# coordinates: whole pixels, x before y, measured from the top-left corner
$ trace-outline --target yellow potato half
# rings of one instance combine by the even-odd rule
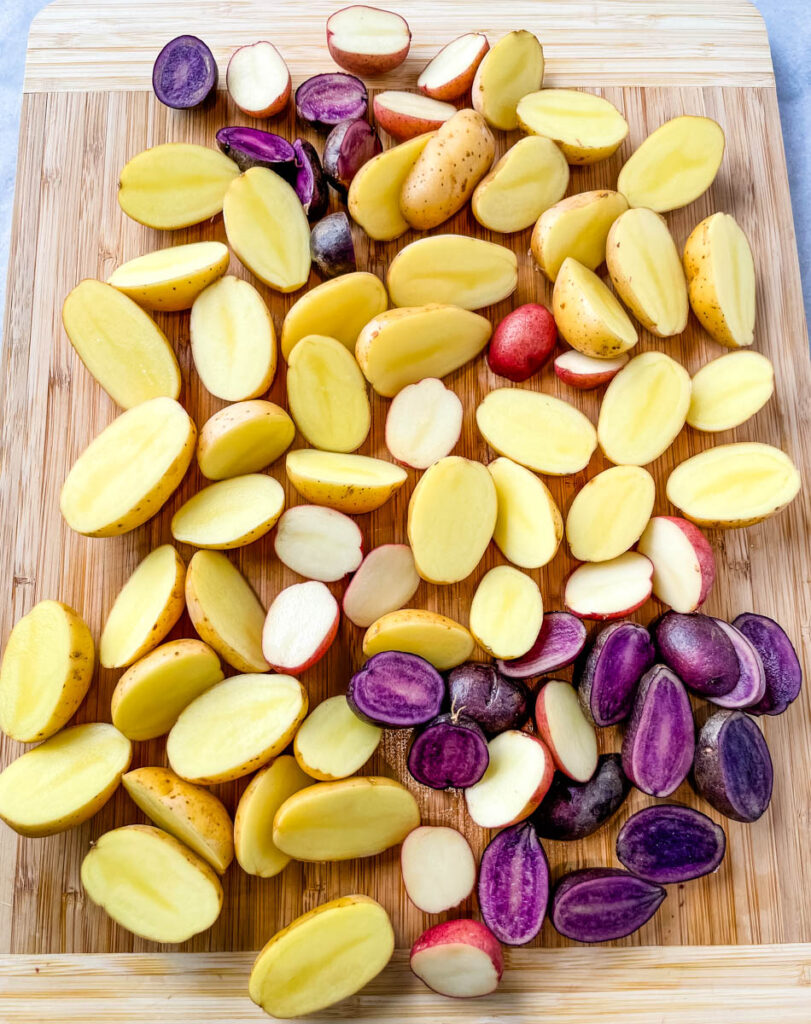
[[[366,657],[385,651],[399,651],[415,654],[429,662],[440,671],[445,671],[462,663],[470,657],[474,647],[473,637],[467,629],[455,620],[431,611],[420,609],[402,609],[382,615],[367,630],[363,639],[363,652]]]
[[[294,755],[301,769],[313,778],[322,781],[331,781],[355,774],[369,759],[376,750],[382,736],[382,729],[358,718],[349,706],[345,696],[339,695],[323,700],[303,722],[294,740]]]
[[[517,106],[522,97],[541,88],[544,74],[544,58],[542,46],[533,34],[525,30],[518,30],[507,33],[487,52],[477,68],[472,87],[472,100],[475,110],[482,114],[490,126],[506,131],[511,131],[518,127]]]
[[[579,561],[602,562],[615,558],[629,549],[639,540],[652,514],[655,498],[655,481],[647,470],[633,465],[621,465],[612,467],[596,475],[576,493],[569,510],[566,523],[567,540],[573,557]]]
[[[336,338],[353,354],[359,333],[368,322],[388,307],[388,297],[383,283],[373,274],[365,272],[352,272],[324,282],[307,291],[292,306],[284,319],[281,336],[281,348],[283,357],[288,360],[295,345],[303,338],[310,335],[322,335]]]
[[[563,522],[560,511],[551,493],[541,479],[529,470],[508,458],[501,457],[486,466],[496,486],[498,512],[493,540],[507,559],[521,568],[539,568],[549,563],[557,552],[563,535]]]
[[[493,657],[508,659],[520,657],[528,652],[538,638],[543,620],[543,604],[540,589],[533,579],[512,566],[499,565],[488,571],[480,582],[474,594],[470,610],[470,629],[479,644]]]
[[[615,106],[606,99],[584,91],[565,89],[545,89],[524,95],[518,102],[516,112],[519,125],[523,131],[553,140],[560,148],[568,162],[574,165],[589,165],[608,158],[616,151],[629,133],[628,123]]]
[[[227,271],[230,258],[229,250],[222,242],[204,241],[157,250],[132,259],[118,267],[108,279],[108,283],[148,310],[175,311],[189,309],[197,295]]]
[[[606,242],[611,226],[620,215],[628,209],[628,202],[616,191],[598,190],[578,194],[562,199],[544,211],[537,220],[531,236],[531,252],[537,264],[550,281],[555,282],[564,261],[569,257],[591,270],[596,270],[606,258]]]
[[[515,143],[477,185],[471,200],[471,209],[477,221],[491,230],[506,233],[516,232],[532,226],[544,211],[562,199],[568,186],[570,174],[566,159],[559,148],[549,139],[539,136],[528,136]]]
[[[201,473],[210,480],[220,480],[260,471],[276,461],[292,443],[295,435],[295,425],[285,410],[273,403],[261,400],[251,400],[230,405],[211,416],[200,430],[197,449],[197,458]]]
[[[595,273],[572,258],[567,258],[563,263],[556,279],[553,294],[553,313],[559,332],[572,347],[584,355],[599,359],[611,359],[635,346],[638,340],[636,328],[617,299],[607,286]]]
[[[173,537],[180,542],[192,544],[199,548],[224,550],[242,547],[259,539],[273,527],[284,509],[284,490],[277,480],[264,473],[238,476],[216,482],[204,488],[182,505],[172,517],[171,526]]]
[[[405,233],[410,227],[400,210],[400,195],[403,183],[428,142],[436,133],[430,132],[407,141],[375,156],[360,167],[353,178],[349,188],[347,202],[350,215],[364,230],[369,237],[378,240],[393,240]]]
[[[382,506],[406,482],[407,474],[403,468],[383,460],[360,455],[328,452],[311,449],[297,449],[286,456],[286,471],[288,478],[299,494],[309,502],[330,507],[349,514],[360,514],[373,511]]]
[[[242,869],[248,874],[266,878],[273,877],[283,871],[292,858],[280,851],[273,842],[273,820],[277,810],[287,798],[302,789],[312,785],[312,778],[301,770],[294,757],[290,755],[281,755],[254,775],[239,801],[234,821],[234,837],[236,857]]]
[[[774,370],[769,360],[759,353],[750,351],[730,352],[705,364],[693,377],[690,406],[687,415],[687,423],[695,429],[707,432],[714,432],[731,429],[744,423],[768,402],[774,391]]]

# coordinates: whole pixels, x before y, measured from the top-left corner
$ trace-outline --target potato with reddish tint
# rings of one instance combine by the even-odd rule
[[[557,330],[553,316],[545,306],[534,303],[527,303],[513,310],[498,324],[488,348],[487,359],[491,371],[514,382],[523,382],[540,370],[553,351],[557,341]]]
[[[353,5],[338,10],[328,18],[326,26],[327,46],[334,61],[345,70],[354,74],[371,76],[383,74],[399,66],[407,57],[411,40],[411,32],[405,19],[393,12],[375,7],[362,5]]]
[[[439,100],[452,100],[464,95],[471,87],[478,67],[490,47],[485,34],[472,32],[458,37],[443,47],[422,71],[418,79],[417,86],[421,93]]]

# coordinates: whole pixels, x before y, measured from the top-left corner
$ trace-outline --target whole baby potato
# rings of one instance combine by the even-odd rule
[[[528,302],[509,313],[498,325],[490,343],[487,358],[490,369],[495,373],[515,382],[525,381],[540,369],[550,356],[557,342],[557,328],[551,312],[542,305]]]

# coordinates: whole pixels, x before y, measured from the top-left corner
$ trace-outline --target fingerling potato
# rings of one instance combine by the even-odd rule
[[[371,238],[378,240],[394,240],[410,228],[400,209],[400,196],[403,183],[434,132],[427,132],[377,155],[362,165],[353,178],[349,188],[347,203],[350,215]]]
[[[131,259],[114,270],[107,283],[132,299],[145,309],[169,312],[189,309],[197,295],[227,271],[231,253],[223,243],[215,241],[203,241],[161,249]]]
[[[293,756],[285,754],[276,758],[254,775],[239,801],[234,820],[234,838],[236,858],[241,867],[246,873],[265,878],[273,877],[283,871],[292,858],[280,851],[273,841],[273,820],[276,812],[288,797],[299,790],[312,785],[312,778],[303,772]]]

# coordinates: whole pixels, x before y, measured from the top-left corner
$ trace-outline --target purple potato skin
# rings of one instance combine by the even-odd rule
[[[297,169],[294,186],[309,221],[318,221],[327,211],[329,203],[329,187],[317,152],[308,140],[297,138],[293,143]]]
[[[767,617],[753,613],[745,613],[738,616],[732,623],[752,644],[761,658],[765,676],[765,692],[761,699],[747,710],[750,715],[779,715],[798,697],[802,683],[802,669],[798,657],[790,639],[779,624]]]
[[[433,789],[463,789],[473,785],[481,779],[489,763],[489,752],[484,732],[474,721],[466,717],[452,714],[444,714],[435,718],[414,736],[408,756],[408,770],[416,781]]]
[[[323,166],[326,177],[334,189],[345,199],[352,180],[359,169],[374,156],[382,152],[382,146],[376,130],[364,119],[343,121],[334,127],[326,139],[323,155]]]
[[[508,945],[522,945],[532,940],[540,931],[546,914],[550,887],[549,865],[543,848],[532,825],[525,821],[507,828],[497,834],[488,845],[481,858],[478,885],[478,901],[483,920],[499,941]]]
[[[216,135],[217,144],[223,153],[235,162],[242,172],[257,166],[264,167],[274,171],[291,184],[295,183],[297,173],[296,156],[293,146],[280,136],[260,129],[238,126],[220,128]]]
[[[655,662],[655,647],[647,628],[630,621],[617,621],[600,630],[590,650],[578,679],[578,694],[584,713],[597,726],[604,727],[623,721],[631,712],[638,681]]]
[[[766,742],[756,723],[741,711],[733,709],[725,709],[715,713],[706,721],[699,734],[693,770],[693,779],[697,792],[718,811],[732,819],[743,822],[754,822],[764,813],[770,802],[773,784],[773,766]]]
[[[599,867],[577,870],[564,875],[556,885],[552,898],[551,920],[558,933],[577,941],[589,943],[613,940],[632,934],[652,917],[666,897],[666,891],[661,886],[637,877],[621,869]]]
[[[627,776],[637,788],[650,795],[664,797],[673,793],[688,775],[695,753],[695,729],[690,701],[683,682],[665,665],[654,665],[643,677],[639,684],[630,721],[624,736],[622,746],[622,766]]]
[[[610,819],[624,802],[631,790],[632,784],[623,771],[620,754],[615,753],[600,755],[594,776],[585,783],[576,782],[559,772],[555,773],[551,787],[531,819],[536,831],[541,838],[563,841],[570,841],[584,838],[594,833]]]
[[[766,678],[763,663],[757,650],[750,640],[734,626],[720,619],[715,619],[716,623],[729,638],[732,643],[739,661],[739,680],[729,693],[711,698],[713,704],[726,708],[747,708],[761,700],[766,692]]]
[[[709,699],[729,693],[738,681],[740,669],[737,656],[731,641],[712,617],[698,613],[683,614],[671,611],[661,617],[656,626],[655,639],[662,661],[675,672],[687,687],[699,696]]]
[[[528,719],[530,703],[528,690],[522,682],[506,678],[494,665],[468,662],[453,669],[448,676],[448,689],[452,712],[461,713],[477,722],[486,733],[493,735],[509,729],[520,728]]]
[[[311,256],[321,276],[327,279],[356,271],[356,261],[351,229],[347,216],[343,213],[334,213],[317,222],[311,230]]]
[[[361,670],[351,677],[347,690],[347,700],[354,713],[363,720],[382,727],[395,728],[412,727],[429,721],[438,715],[445,695],[445,684],[442,676],[431,664],[416,655],[398,652],[382,652],[369,659]]]
[[[183,35],[172,40],[163,47],[154,63],[152,77],[153,90],[160,102],[173,109],[188,109],[201,105],[216,88],[218,76],[217,64],[209,47],[198,37],[191,35]]]
[[[573,663],[581,653],[586,643],[587,631],[583,621],[570,613],[557,611],[545,613],[539,635],[529,652],[519,658],[507,661],[499,659],[496,664],[499,670],[506,677],[522,679],[531,678],[556,671]]]
[[[681,805],[670,804],[644,808],[631,816],[620,829],[616,845],[617,857],[626,868],[639,877],[664,885],[688,881],[718,870],[726,851],[726,837],[723,829],[700,811]]]
[[[306,80],[299,85],[295,94],[295,103],[297,115],[303,122],[318,130],[329,131],[341,121],[366,117],[368,106],[368,93],[364,84],[360,79],[352,75],[338,72],[319,74]]]

